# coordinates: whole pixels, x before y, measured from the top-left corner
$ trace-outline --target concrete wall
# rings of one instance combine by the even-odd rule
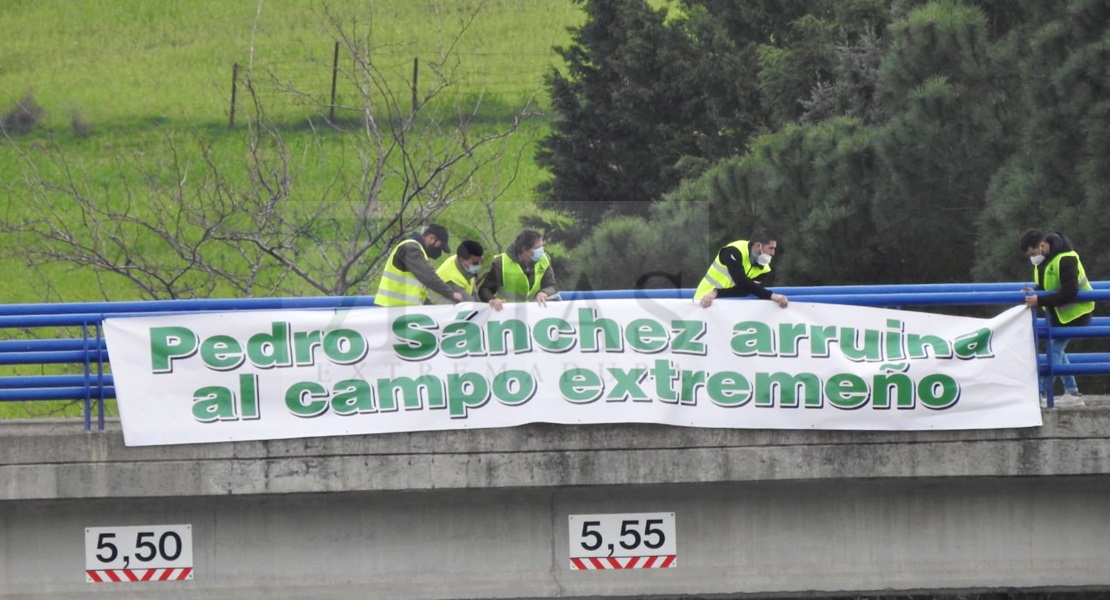
[[[798,592],[859,593],[884,590],[1024,588],[1110,590],[1110,409],[1049,410],[1044,427],[1026,430],[947,432],[782,432],[690,429],[650,426],[534,426],[506,429],[126,449],[118,432],[83,433],[78,423],[0,423],[0,599],[110,596],[114,598],[579,598],[791,596]],[[191,523],[196,579],[188,582],[89,584],[84,579],[85,527]],[[675,512],[678,566],[666,570],[570,571],[567,517],[580,513]]]

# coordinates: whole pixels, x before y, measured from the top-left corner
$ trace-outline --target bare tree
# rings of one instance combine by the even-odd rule
[[[23,160],[21,180],[10,183],[10,195],[23,201],[27,210],[9,212],[0,227],[21,237],[21,250],[32,268],[56,262],[95,269],[107,297],[106,277],[126,279],[143,298],[191,298],[217,295],[270,296],[311,294],[340,295],[368,293],[393,243],[458,203],[477,200],[489,206],[509,188],[521,156],[509,142],[521,132],[521,120],[531,101],[503,121],[479,123],[482,95],[445,94],[455,85],[456,45],[478,12],[446,39],[438,56],[424,59],[419,88],[386,75],[375,61],[371,23],[340,15],[324,6],[320,15],[344,53],[342,77],[358,101],[338,108],[336,118],[329,119],[330,101],[294,86],[279,71],[247,69],[243,83],[250,107],[248,125],[241,133],[246,151],[231,162],[204,133],[163,131],[161,154],[155,158],[138,152],[111,158],[117,177],[107,184],[53,146],[26,148],[9,139]],[[309,183],[299,149],[290,148],[289,124],[270,117],[262,98],[272,102],[274,90],[310,109],[308,142],[330,158],[331,167],[314,167],[313,179],[327,184]],[[492,238],[496,222],[473,226]],[[475,177],[492,169],[510,177]]]

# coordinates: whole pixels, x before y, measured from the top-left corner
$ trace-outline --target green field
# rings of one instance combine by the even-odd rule
[[[297,194],[309,201],[319,197],[352,154],[342,132],[305,127],[329,102],[336,39],[345,36],[362,45],[402,107],[409,104],[415,59],[419,93],[435,83],[435,62],[452,83],[435,102],[440,111],[481,105],[476,118],[494,129],[531,100],[528,119],[509,145],[506,155],[522,157],[519,165],[489,165],[473,179],[507,189],[498,197],[496,227],[474,225],[488,216],[486,207],[464,201],[435,218],[459,225],[497,247],[506,244],[519,226],[519,215],[534,213],[534,188],[545,175],[533,162],[534,143],[545,131],[547,119],[542,81],[545,73],[560,62],[551,47],[569,41],[567,28],[583,20],[579,7],[569,0],[331,1],[262,0],[255,2],[202,0],[168,4],[138,0],[80,1],[8,1],[0,15],[6,50],[0,58],[0,110],[6,111],[29,93],[44,111],[39,125],[30,134],[12,138],[0,148],[0,181],[5,182],[5,214],[19,216],[26,205],[26,170],[59,170],[46,156],[62,157],[86,187],[111,198],[124,194],[125,183],[148,178],[170,160],[199,163],[198,139],[210,148],[217,160],[226,160],[226,177],[238,178],[247,140],[244,125],[250,109],[244,81],[249,78],[269,117],[284,127],[284,142],[297,162]],[[91,270],[67,265],[28,265],[17,257],[9,235],[0,272],[10,282],[4,302],[127,299],[139,297],[124,281],[97,280]],[[344,47],[340,54],[336,87],[337,119],[357,118],[360,104],[354,60]],[[229,129],[233,63],[240,65],[236,130]],[[75,121],[90,135],[79,137]]]
[[[227,122],[233,63],[256,72],[272,70],[296,85],[325,94],[329,91],[334,44],[328,14],[367,37],[375,59],[386,73],[395,73],[399,81],[411,77],[413,58],[433,62],[456,38],[457,78],[466,91],[492,93],[508,101],[518,101],[540,88],[543,72],[557,61],[551,47],[569,40],[566,28],[581,21],[582,13],[570,0],[399,0],[355,1],[260,0],[256,2],[203,0],[168,3],[139,0],[17,0],[5,2],[0,14],[0,32],[4,32],[4,52],[0,58],[0,94],[10,100],[30,91],[47,111],[46,124],[52,128],[68,128],[70,111],[79,111],[97,128],[107,128],[115,135],[127,136],[126,130],[154,119],[198,125]]]
[[[146,195],[157,185],[172,186],[183,173],[193,180],[204,173],[207,157],[233,185],[243,185],[250,177],[242,167],[249,148],[250,95],[244,89],[250,79],[296,170],[293,209],[325,203],[337,181],[357,170],[358,80],[357,64],[346,46],[340,53],[335,93],[339,129],[320,128],[321,107],[330,103],[335,44],[340,37],[363,48],[401,107],[409,105],[415,61],[419,94],[436,82],[436,64],[451,84],[431,107],[445,115],[462,105],[475,112],[475,135],[501,127],[528,102],[528,116],[505,149],[506,161],[493,161],[466,181],[501,191],[494,202],[478,193],[433,216],[458,233],[480,239],[496,249],[508,244],[520,226],[519,217],[535,213],[534,188],[546,175],[532,160],[536,141],[546,132],[549,116],[543,92],[543,74],[561,63],[551,48],[569,41],[567,28],[583,21],[581,9],[570,0],[313,1],[293,0],[193,0],[171,3],[142,0],[8,0],[0,9],[4,51],[0,56],[0,114],[30,95],[42,110],[41,120],[30,133],[0,139],[0,192],[6,221],[35,219],[43,206],[30,203],[28,176],[40,175],[57,182],[73,181],[83,193],[101,196],[110,207],[137,202],[148,214],[162,209]],[[146,297],[122,277],[73,263],[37,264],[19,256],[26,240],[7,233],[0,242],[0,275],[5,281],[3,303],[142,299]],[[75,414],[76,407],[58,403],[0,404],[0,416]],[[76,208],[60,201],[55,208],[79,228],[86,226]],[[230,128],[233,68],[238,65],[236,128]],[[8,368],[10,373],[35,374],[63,372],[63,367]],[[163,253],[154,239],[135,243],[135,252]],[[234,297],[242,293],[219,285],[212,295]],[[319,291],[303,286],[297,295],[319,295]],[[426,150],[433,153],[438,141],[429,139]],[[386,180],[387,192],[398,183]]]

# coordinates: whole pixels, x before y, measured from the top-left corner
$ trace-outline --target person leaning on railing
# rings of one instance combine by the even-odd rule
[[[464,240],[457,247],[456,255],[451,259],[447,260],[436,270],[436,274],[454,291],[460,293],[464,302],[474,302],[477,296],[477,277],[480,270],[484,249],[478,242],[471,240]],[[449,298],[433,292],[428,293],[428,304],[455,304],[454,298]]]
[[[489,303],[494,310],[501,310],[504,302],[525,302],[533,300],[543,307],[549,299],[556,300],[558,291],[550,259],[544,251],[542,234],[532,229],[524,229],[504,252],[493,259],[489,271],[479,284],[478,293],[480,301]]]
[[[389,255],[374,300],[376,305],[386,307],[423,305],[428,298],[429,290],[456,303],[463,300],[462,294],[453,290],[436,273],[428,259],[437,259],[444,251],[450,252],[448,230],[441,225],[431,224],[420,234],[414,232],[395,245]]]
[[[702,307],[708,308],[717,297],[741,297],[751,295],[776,302],[784,309],[788,306],[788,298],[784,295],[775,293],[765,287],[772,276],[770,263],[777,250],[777,235],[768,229],[760,228],[753,233],[750,240],[737,240],[721,248],[695,291],[694,300],[700,303]]]
[[[1082,264],[1070,241],[1063,234],[1055,232],[1044,234],[1040,230],[1031,229],[1024,232],[1019,239],[1019,247],[1029,258],[1033,266],[1033,279],[1036,285],[1036,289],[1051,292],[1043,295],[1028,294],[1025,298],[1025,306],[1044,311],[1054,327],[1063,326],[1082,326],[1090,324],[1095,302],[1075,300],[1079,290],[1093,290]],[[1074,375],[1059,375],[1064,387],[1064,395],[1055,400],[1055,406],[1084,406]],[[1069,338],[1052,337],[1047,345],[1052,366],[1070,364],[1065,351]],[[1047,405],[1047,394],[1055,382],[1052,376],[1040,377],[1040,394],[1042,407]],[[1024,288],[1028,292],[1033,292],[1033,288]]]

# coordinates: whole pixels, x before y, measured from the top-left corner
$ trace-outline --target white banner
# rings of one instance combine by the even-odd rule
[[[536,422],[568,424],[649,423],[718,428],[872,430],[985,429],[1040,426],[1032,323],[1028,311],[1019,305],[990,320],[894,310],[795,302],[784,310],[769,301],[719,301],[707,310],[687,300],[604,300],[508,305],[497,313],[484,304],[409,308],[371,308],[335,311],[264,311],[107,319],[105,330],[126,444],[149,445],[516,426]]]

